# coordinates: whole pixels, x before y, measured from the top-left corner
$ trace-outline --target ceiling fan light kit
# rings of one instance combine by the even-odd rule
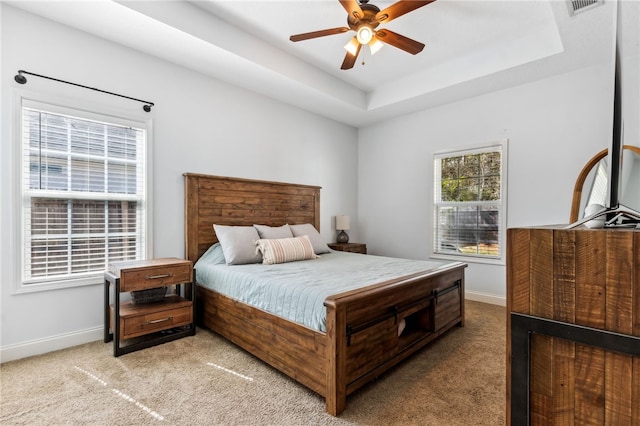
[[[357,56],[357,52],[360,46],[366,44],[369,46],[370,52],[372,56],[379,51],[383,47],[383,43],[382,43],[375,38],[373,35],[367,43],[363,42],[356,36],[351,39],[344,47],[347,52],[354,56]]]
[[[353,37],[344,47],[347,52],[354,56],[357,55],[358,49],[359,51],[359,46],[360,46],[356,38],[357,37]]]
[[[294,42],[331,35],[339,34],[353,30],[357,34],[345,46],[347,53],[340,69],[344,70],[352,68],[363,45],[368,45],[372,55],[379,51],[384,43],[395,47],[414,55],[423,50],[424,44],[388,30],[376,30],[380,23],[387,23],[394,19],[435,1],[436,0],[400,0],[381,11],[377,6],[368,3],[368,0],[360,0],[360,4],[355,0],[338,0],[348,14],[347,19],[348,27],[341,27],[299,34],[290,36],[290,40]]]
[[[358,28],[356,37],[358,42],[363,45],[369,43],[373,37],[373,29],[367,25],[363,24]]]
[[[371,54],[373,55],[379,51],[383,46],[383,43],[382,43],[374,37],[373,37],[371,41],[369,42],[369,46]]]

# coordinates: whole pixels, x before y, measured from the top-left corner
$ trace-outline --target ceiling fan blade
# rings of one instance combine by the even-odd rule
[[[380,22],[386,23],[390,21],[414,10],[431,3],[436,0],[425,0],[421,1],[407,0],[401,0],[382,10],[376,14],[376,19]]]
[[[343,7],[348,13],[349,17],[356,21],[358,21],[364,17],[364,14],[359,4],[356,0],[339,0],[339,1]],[[351,19],[349,20],[351,23]]]
[[[386,29],[376,31],[376,38],[380,41],[405,51],[409,53],[414,55],[422,51],[425,46],[424,44],[401,35]]]
[[[340,28],[335,28],[305,33],[290,36],[290,40],[294,42],[325,36],[343,33],[349,31],[350,29],[346,27],[338,27]]]
[[[351,69],[354,65],[356,61],[362,45],[358,44],[358,46],[355,55],[350,54],[352,53],[347,52],[345,57],[341,66],[341,69],[344,70]]]

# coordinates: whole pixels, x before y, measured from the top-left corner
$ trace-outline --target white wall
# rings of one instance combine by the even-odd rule
[[[361,130],[359,136],[358,188],[360,236],[367,242],[369,253],[424,259],[429,258],[431,244],[433,200],[433,153],[445,149],[463,148],[500,139],[508,138],[508,227],[557,224],[568,223],[574,182],[583,166],[596,152],[607,147],[611,138],[612,108],[612,69],[608,64],[577,71],[413,114]],[[506,266],[470,263],[466,273],[467,297],[504,302],[506,294]],[[634,108],[627,108],[626,142],[638,145],[637,122],[637,93],[626,100]],[[637,55],[628,66],[637,70]]]
[[[17,90],[75,99],[113,110],[133,111],[153,119],[153,158],[154,180],[153,203],[154,216],[153,239],[154,255],[183,257],[183,172],[193,172],[317,185],[321,186],[321,232],[326,241],[335,241],[332,216],[342,213],[357,217],[357,129],[300,110],[220,82],[183,68],[24,12],[0,3],[1,25],[1,97],[2,125],[0,151],[0,198],[2,206],[0,219],[1,357],[3,361],[101,338],[103,322],[103,286],[99,285],[26,294],[13,294],[12,290],[20,275],[14,266],[19,260],[13,246],[13,229],[18,223],[12,208],[16,171],[12,163],[17,141],[12,138],[12,102]],[[30,76],[25,86],[18,85],[13,78],[19,69],[50,76],[154,102],[155,106],[150,114],[141,113],[141,104]]]

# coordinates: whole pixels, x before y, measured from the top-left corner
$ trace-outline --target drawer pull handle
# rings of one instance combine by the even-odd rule
[[[148,321],[144,324],[150,325],[151,324],[155,324],[167,321],[169,321],[173,320],[173,317],[171,316],[163,319],[161,319]]]
[[[170,273],[168,274],[164,274],[152,276],[146,276],[146,279],[149,280],[166,278],[171,277],[174,275]]]

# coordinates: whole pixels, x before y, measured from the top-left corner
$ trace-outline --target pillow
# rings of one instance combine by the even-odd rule
[[[293,238],[294,236],[288,224],[278,227],[273,227],[265,225],[258,225],[254,224],[253,226],[255,227],[259,235],[260,239],[270,239]]]
[[[314,248],[315,254],[329,253],[330,249],[324,241],[319,233],[313,225],[309,223],[306,224],[290,225],[290,228],[292,232],[294,237],[299,237],[304,235],[308,236]]]
[[[216,234],[221,246],[227,265],[233,265],[255,263],[260,263],[263,257],[255,249],[255,243],[259,238],[257,230],[252,226],[227,226],[214,224],[213,226]]]
[[[261,251],[263,258],[263,264],[274,264],[290,262],[294,261],[319,258],[314,252],[309,236],[305,236],[300,237],[279,239],[260,239],[256,241],[257,248],[256,251]]]

